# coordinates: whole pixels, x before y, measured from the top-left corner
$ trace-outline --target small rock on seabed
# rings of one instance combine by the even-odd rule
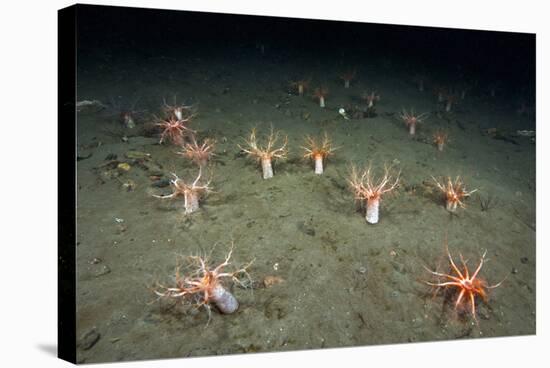
[[[94,346],[100,338],[101,335],[97,331],[95,327],[83,334],[80,340],[79,346],[84,350],[88,350]]]

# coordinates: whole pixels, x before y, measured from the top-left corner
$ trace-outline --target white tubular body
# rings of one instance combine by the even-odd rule
[[[177,119],[178,120],[182,120],[183,118],[183,109],[178,107],[174,109],[174,114]]]
[[[324,97],[320,97],[319,100],[319,104],[321,108],[325,108],[325,99]]]
[[[273,172],[271,160],[270,158],[262,158],[261,161],[262,170],[263,174],[263,179],[268,179],[273,177]]]
[[[412,123],[414,124],[409,124],[409,134],[411,135],[415,135],[416,128],[416,124]]]
[[[323,166],[323,158],[321,155],[317,155],[314,160],[315,162],[315,174],[321,175],[324,171]]]
[[[191,191],[185,193],[184,197],[185,201],[184,205],[185,207],[185,213],[188,214],[192,213],[198,210],[199,208],[199,199],[197,193],[195,193]]]
[[[375,224],[378,223],[379,219],[379,208],[380,200],[379,198],[376,198],[372,199],[368,199],[367,201],[366,216],[366,221],[371,224]]]
[[[230,314],[235,312],[238,308],[239,304],[236,298],[220,284],[218,284],[213,288],[211,297],[213,301],[222,314]]]
[[[457,208],[457,202],[450,201],[446,201],[446,209],[450,212],[455,212]]]
[[[129,114],[124,116],[124,122],[126,127],[130,129],[133,129],[135,127],[135,123],[131,115],[130,116]]]

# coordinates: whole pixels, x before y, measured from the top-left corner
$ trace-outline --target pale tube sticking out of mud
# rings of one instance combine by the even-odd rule
[[[181,107],[177,107],[174,109],[174,113],[175,117],[179,120],[182,120],[183,118],[183,108]]]
[[[135,127],[136,125],[131,113],[127,112],[123,114],[123,122],[126,127],[130,129],[136,128]]]
[[[202,175],[202,167],[200,167],[198,177],[190,184],[186,183],[175,174],[173,174],[174,178],[171,182],[173,193],[165,196],[154,195],[154,197],[163,199],[168,198],[174,198],[180,196],[184,196],[184,207],[186,215],[196,212],[199,208],[199,202],[200,198],[210,192],[211,188],[209,187],[210,181],[203,185],[199,185],[199,181]]]
[[[303,96],[306,90],[309,86],[309,80],[303,79],[291,82],[290,81],[290,86],[296,93],[296,90],[299,96]]]
[[[316,88],[314,92],[313,97],[319,100],[319,105],[321,108],[325,108],[325,100],[329,93],[328,88],[324,87],[318,87],[320,88]]]
[[[354,194],[356,200],[365,201],[366,207],[366,213],[365,217],[367,222],[371,224],[376,224],[379,220],[379,214],[380,202],[382,195],[393,190],[398,186],[399,180],[400,172],[394,175],[391,172],[391,167],[387,166],[385,167],[383,176],[380,180],[376,181],[373,178],[372,171],[370,166],[360,174],[354,166],[352,166],[350,176],[348,180],[350,187]]]
[[[153,292],[161,298],[172,298],[182,302],[190,307],[204,307],[208,312],[210,321],[211,305],[215,305],[218,310],[223,314],[231,314],[236,312],[239,307],[239,303],[235,296],[228,289],[230,281],[239,285],[244,288],[248,287],[252,281],[247,271],[253,261],[235,271],[229,272],[224,269],[230,268],[230,260],[233,249],[233,245],[224,262],[219,264],[215,267],[211,265],[207,257],[195,256],[184,257],[186,261],[183,268],[178,264],[175,276],[175,283],[171,286],[164,286],[160,284]]]
[[[186,115],[192,115],[192,111],[196,108],[194,106],[178,104],[176,101],[176,96],[174,96],[174,101],[173,105],[166,104],[166,100],[163,101],[163,108],[162,106],[163,111],[167,117],[171,118],[175,118],[177,120],[184,120],[186,117]]]
[[[198,143],[194,134],[190,134],[191,142],[187,142],[183,143],[182,150],[178,154],[192,161],[201,168],[205,168],[207,165],[209,160],[215,155],[213,152],[215,145],[215,141],[211,139],[207,138],[200,144]]]
[[[416,115],[413,108],[410,113],[403,109],[403,111],[400,115],[400,117],[409,129],[409,133],[411,136],[416,134],[416,128],[417,124],[422,123],[428,115],[426,113],[418,115],[417,113]]]
[[[379,212],[380,198],[371,198],[373,199],[368,199],[366,200],[367,204],[366,213],[366,221],[371,224],[375,224],[378,223],[379,219]]]
[[[457,99],[456,95],[447,95],[447,98],[445,106],[445,111],[447,112],[451,112],[452,107],[455,102]]]
[[[198,194],[192,191],[186,191],[184,195],[184,203],[185,213],[192,213],[198,210],[199,208],[199,198]]]
[[[351,70],[347,71],[340,76],[341,79],[344,80],[344,88],[349,89],[350,87],[350,81],[354,79],[356,74],[356,70]]]
[[[315,174],[321,175],[324,172],[323,167],[323,157],[319,154],[315,156]]]
[[[268,179],[273,177],[273,171],[272,167],[271,158],[269,157],[262,157],[261,160],[261,165],[262,169],[263,179]]]
[[[452,179],[449,177],[447,177],[443,184],[438,181],[432,175],[432,178],[436,184],[439,189],[444,193],[445,197],[445,202],[447,211],[451,212],[455,212],[459,206],[465,208],[463,200],[468,197],[473,193],[477,191],[477,189],[470,191],[465,191],[464,184],[458,175],[453,183]]]
[[[305,146],[301,147],[305,150],[304,158],[313,160],[314,162],[315,174],[321,175],[324,171],[324,163],[328,156],[332,155],[334,150],[339,148],[333,148],[331,141],[326,132],[325,132],[323,138],[318,140],[310,136],[306,136],[305,141]]]
[[[448,140],[448,136],[445,132],[438,130],[440,131],[435,132],[433,136],[433,141],[434,143],[437,147],[438,151],[442,152]]]
[[[286,147],[289,139],[285,136],[283,144],[278,148],[274,148],[275,145],[279,137],[280,132],[274,132],[272,127],[270,134],[267,138],[267,142],[265,146],[259,146],[256,135],[256,128],[252,129],[249,139],[245,139],[246,147],[238,145],[241,150],[261,163],[263,179],[268,179],[273,177],[273,173],[272,160],[286,157],[288,151]]]

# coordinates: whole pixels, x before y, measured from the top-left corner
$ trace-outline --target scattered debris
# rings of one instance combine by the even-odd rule
[[[131,168],[131,167],[128,163],[124,162],[117,164],[117,169],[122,172],[126,172],[130,170]]]
[[[97,111],[107,108],[105,107],[108,107],[98,100],[85,100],[81,101],[77,101],[76,104],[76,108],[77,112],[83,111],[86,110],[97,110]]]
[[[92,153],[88,153],[90,154],[83,156],[85,155],[77,155],[77,161],[81,161],[89,158],[94,154]]]
[[[519,130],[515,132],[520,136],[531,137],[535,137],[536,134],[535,131],[531,130]]]
[[[102,265],[104,266],[92,267],[92,275],[97,278],[98,277],[103,276],[110,273],[111,271],[111,269],[106,265]]]
[[[121,183],[123,184],[121,184],[122,188],[126,190],[127,191],[134,191],[137,186],[137,185],[133,180],[129,179]]]
[[[151,154],[144,152],[131,150],[126,152],[125,155],[126,158],[136,160],[151,160]]]
[[[263,280],[263,284],[265,288],[269,288],[275,285],[283,283],[285,280],[282,278],[278,276],[266,276]]]
[[[349,120],[350,119],[347,114],[344,108],[340,108],[338,111],[338,112],[345,120]]]

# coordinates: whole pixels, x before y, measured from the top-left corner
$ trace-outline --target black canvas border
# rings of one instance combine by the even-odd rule
[[[76,233],[76,50],[77,36],[76,32],[77,14],[77,4],[58,11],[58,128],[57,132],[58,140],[57,157],[58,169],[58,357],[76,364]]]

